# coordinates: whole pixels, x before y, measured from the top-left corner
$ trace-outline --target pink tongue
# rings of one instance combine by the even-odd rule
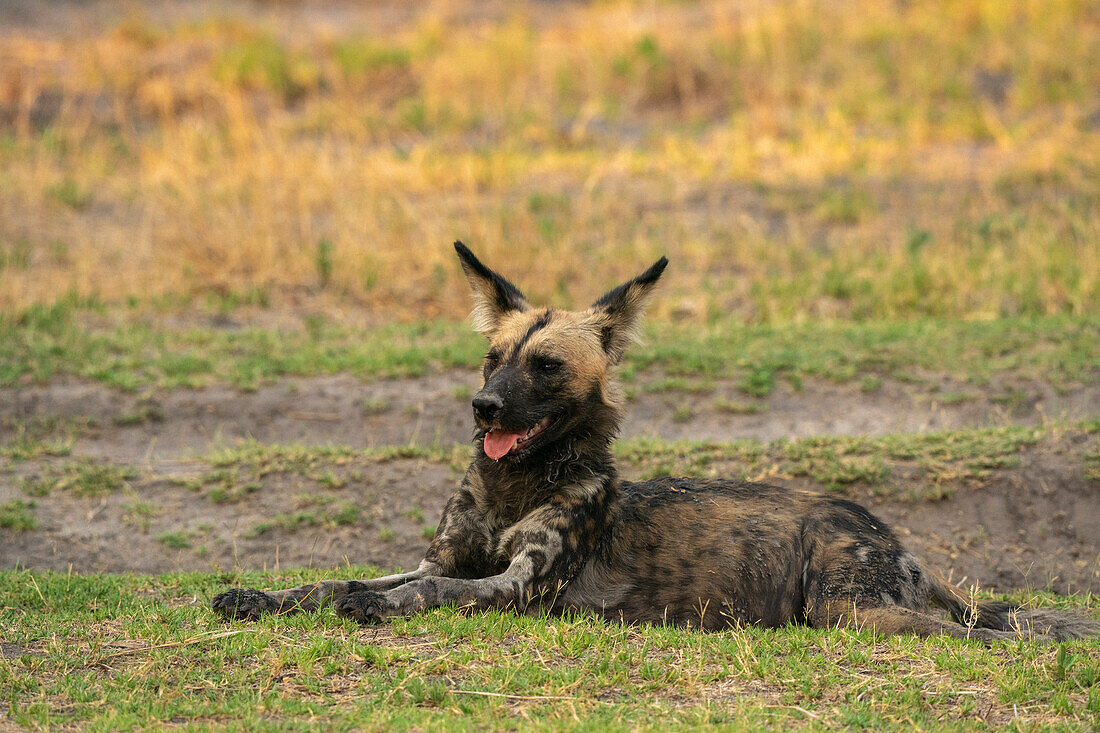
[[[510,451],[522,434],[518,432],[506,432],[498,430],[491,430],[485,434],[484,443],[484,449],[486,454],[494,460],[498,460]]]

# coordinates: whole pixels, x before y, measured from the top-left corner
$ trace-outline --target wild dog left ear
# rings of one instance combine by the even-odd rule
[[[598,299],[590,308],[591,318],[600,330],[601,345],[612,363],[618,363],[629,345],[637,339],[641,318],[655,285],[668,263],[667,258],[663,256],[642,274],[610,291]]]

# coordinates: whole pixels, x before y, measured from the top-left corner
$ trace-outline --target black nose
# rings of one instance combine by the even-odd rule
[[[503,407],[503,400],[497,394],[479,392],[474,398],[472,403],[476,416],[487,422],[493,420]]]

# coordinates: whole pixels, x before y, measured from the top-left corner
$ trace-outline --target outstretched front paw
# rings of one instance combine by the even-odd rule
[[[262,591],[250,588],[234,588],[214,596],[212,606],[215,611],[231,618],[244,619],[255,619],[264,614],[281,612],[287,610],[280,607],[281,603]]]
[[[371,591],[363,591],[349,594],[334,601],[333,607],[337,615],[353,619],[362,624],[379,622],[384,618],[393,614],[394,604],[382,593]]]

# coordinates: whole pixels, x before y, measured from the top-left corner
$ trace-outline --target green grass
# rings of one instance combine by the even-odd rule
[[[1083,456],[1085,463],[1084,472],[1087,479],[1095,481],[1100,481],[1100,441],[1095,441],[1092,451],[1086,451]]]
[[[247,531],[246,536],[251,537],[257,537],[267,533],[277,528],[281,529],[286,533],[291,534],[305,527],[327,526],[329,527],[354,525],[359,520],[361,509],[355,504],[346,501],[338,508],[331,510],[309,509],[302,509],[290,512],[281,512],[273,516],[271,520],[262,521],[254,525]]]
[[[948,405],[954,405],[961,404],[975,400],[978,396],[972,392],[958,391],[950,391],[946,392],[941,392],[936,395],[936,401],[941,404]]]
[[[84,190],[73,179],[66,179],[61,182],[48,188],[47,193],[49,197],[62,204],[76,210],[86,209],[92,199],[90,191]]]
[[[154,517],[158,515],[161,511],[159,507],[153,504],[135,499],[122,505],[124,522],[129,525],[138,527],[143,533],[147,533]]]
[[[88,433],[96,428],[95,421],[86,418],[78,420],[63,420],[53,416],[35,415],[26,419],[7,418],[0,421],[0,434],[4,434],[4,439],[0,445],[0,457],[13,461],[22,461],[45,457],[61,457],[70,455],[76,437]]]
[[[18,499],[13,499],[0,504],[0,528],[9,529],[17,532],[35,529],[38,525],[33,512],[35,501],[25,501]]]
[[[762,403],[756,402],[747,402],[735,400],[718,399],[714,401],[714,407],[722,412],[726,412],[731,414],[746,415],[758,414],[763,412],[767,409]]]
[[[616,446],[616,455],[632,474],[645,478],[665,475],[759,479],[771,476],[805,477],[823,488],[840,492],[853,483],[903,499],[939,498],[961,487],[978,485],[996,469],[1015,467],[1029,449],[1060,451],[1086,467],[1092,459],[1087,447],[1074,449],[1068,437],[1100,435],[1100,422],[1088,421],[1071,426],[1015,427],[958,430],[924,434],[898,434],[872,438],[843,436],[777,440],[767,444],[752,440],[723,443],[688,441],[671,442],[641,439],[620,441]]]
[[[703,394],[714,390],[714,385],[706,382],[698,382],[687,379],[681,376],[660,378],[643,386],[643,391],[653,393],[667,393],[672,392],[688,394]]]
[[[157,539],[166,547],[172,549],[186,549],[191,547],[192,541],[189,533],[178,531],[174,532],[169,532],[158,535]]]
[[[666,730],[671,727],[769,728],[1014,726],[1080,730],[1100,725],[1100,640],[1056,644],[998,643],[991,647],[950,639],[878,638],[866,633],[793,627],[701,633],[662,627],[627,627],[584,616],[560,618],[497,612],[466,614],[445,608],[363,629],[328,612],[269,618],[256,622],[225,622],[208,610],[210,596],[227,585],[282,586],[330,577],[318,571],[140,576],[83,576],[45,572],[0,572],[5,658],[0,659],[0,714],[19,726],[102,730],[187,724],[251,729],[447,729]],[[1068,605],[1096,616],[1095,599],[1033,596],[1028,603]],[[340,577],[360,577],[378,572],[373,568],[345,568]]]
[[[264,35],[257,35],[239,41],[227,47],[214,62],[214,74],[217,80],[228,85],[250,89],[262,89],[272,92],[285,101],[291,101],[301,95],[317,78],[316,68],[305,58],[290,53],[274,38]]]
[[[623,370],[627,379],[640,370],[655,368],[666,374],[652,389],[707,390],[710,377],[735,378],[743,392],[754,397],[766,397],[782,379],[798,388],[805,377],[859,382],[865,389],[883,376],[923,382],[929,373],[954,376],[982,386],[995,376],[1041,380],[1060,388],[1097,379],[1100,374],[1100,318],[1065,317],[1009,317],[991,321],[923,321],[769,327],[749,327],[728,321],[702,327],[652,323],[643,342],[628,352]],[[13,317],[0,318],[0,385],[47,381],[62,376],[82,377],[130,391],[149,386],[195,386],[219,382],[251,389],[284,377],[347,373],[362,378],[419,374],[452,368],[475,369],[484,355],[485,342],[464,323],[437,322],[358,329],[329,324],[296,330],[172,328],[141,319],[104,327],[87,327],[85,311],[71,304],[30,310]],[[156,420],[160,415],[154,402],[125,419],[129,422]]]
[[[138,401],[133,411],[117,415],[113,420],[114,426],[125,427],[164,422],[166,416],[161,405],[152,399],[143,399]]]
[[[0,456],[15,461],[21,461],[35,458],[51,456],[56,457],[70,455],[72,450],[72,440],[64,439],[40,440],[24,436],[20,436],[14,440],[6,443],[0,448]]]
[[[59,468],[47,467],[41,475],[25,477],[22,482],[24,491],[30,495],[44,496],[56,490],[70,492],[77,496],[100,496],[118,492],[127,486],[127,482],[137,477],[139,473],[137,469],[127,466],[118,466],[89,459],[84,459],[78,462],[67,464]]]

